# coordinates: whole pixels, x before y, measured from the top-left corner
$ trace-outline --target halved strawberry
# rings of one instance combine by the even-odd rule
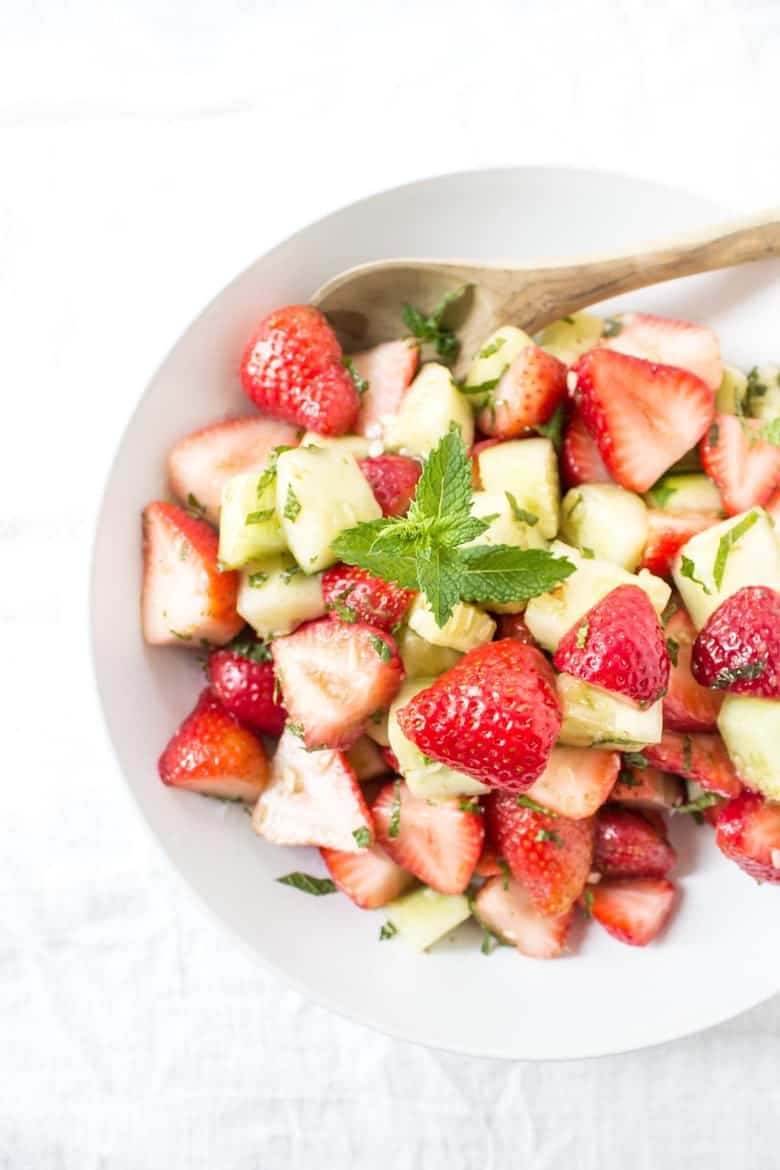
[[[324,571],[321,582],[323,598],[327,609],[333,616],[349,622],[362,621],[389,631],[403,619],[415,596],[413,592],[374,576],[367,571],[357,567],[338,564]]]
[[[469,884],[480,856],[484,839],[483,816],[466,808],[458,797],[449,798],[433,803],[413,795],[401,780],[382,787],[372,809],[377,839],[393,861],[439,892],[449,894],[461,894]]]
[[[389,770],[397,774],[400,774],[400,765],[397,757],[390,747],[382,745],[380,748],[381,755]]]
[[[555,357],[535,345],[528,345],[520,351],[494,388],[488,393],[489,401],[480,411],[477,418],[478,425],[483,433],[503,439],[515,438],[529,429],[546,422],[566,396],[566,367]]]
[[[649,314],[629,312],[618,314],[610,319],[617,331],[609,338],[600,342],[605,347],[621,353],[689,371],[699,377],[714,391],[721,383],[723,372],[719,341],[715,333],[707,327],[685,321],[665,318]]]
[[[673,514],[654,509],[648,508],[647,512],[648,528],[648,536],[640,567],[658,576],[670,578],[672,563],[677,554],[690,538],[719,522],[718,517],[709,513],[689,512]]]
[[[677,892],[672,882],[664,878],[638,878],[606,879],[594,885],[589,885],[582,902],[587,914],[602,925],[612,936],[629,945],[646,946],[658,936],[668,921],[675,903]]]
[[[260,796],[268,780],[268,762],[261,740],[241,724],[236,717],[227,711],[209,689],[204,689],[195,707],[182,723],[160,756],[158,767],[160,778],[167,785],[223,799],[253,802]]]
[[[321,854],[332,879],[341,891],[362,909],[378,909],[407,891],[416,882],[413,875],[394,863],[377,844],[368,849],[362,849],[358,852],[347,852],[331,849],[322,849]]]
[[[776,528],[780,529],[780,487],[770,498],[765,505],[765,509],[773,519]]]
[[[761,437],[762,420],[744,418],[729,414],[718,414],[702,440],[700,450],[702,465],[721,490],[724,507],[728,515],[736,515],[756,505],[766,504],[780,484],[780,446],[773,445]]]
[[[685,732],[703,732],[716,730],[718,713],[722,704],[722,696],[698,684],[692,673],[692,659],[693,645],[696,639],[696,630],[686,611],[679,607],[667,621],[664,630],[670,657],[671,665],[668,689],[663,701],[663,715],[664,725],[667,729]]]
[[[390,705],[403,680],[403,669],[394,640],[385,631],[363,623],[349,623],[338,619],[324,618],[300,626],[294,633],[274,640],[271,649],[284,701],[292,723],[300,728],[306,747],[348,748],[360,737],[365,721],[376,711]]]
[[[563,480],[567,487],[573,487],[585,483],[608,483],[613,482],[608,469],[601,456],[598,445],[587,429],[580,413],[575,410],[565,430],[561,455],[561,471]]]
[[[771,699],[780,699],[780,592],[764,586],[745,586],[723,601],[699,632],[693,647],[692,668],[696,678],[702,685],[737,694],[749,694]]]
[[[487,878],[503,874],[504,869],[498,856],[495,850],[486,841],[473,875],[478,877]]]
[[[204,520],[194,518],[179,506],[158,501],[146,506],[143,513],[143,555],[142,620],[144,637],[148,643],[155,645],[188,644],[198,648],[203,641],[220,646],[231,640],[245,624],[236,611],[238,573],[220,572],[217,566],[218,535]]]
[[[415,374],[419,363],[419,345],[410,339],[403,339],[382,344],[351,356],[353,367],[361,379],[367,384],[361,396],[361,407],[354,430],[370,438],[382,438],[386,421],[397,414],[401,401]]]
[[[620,767],[620,753],[588,748],[554,747],[544,772],[527,791],[527,796],[540,805],[557,814],[577,820],[589,817],[606,801],[615,783]]]
[[[374,834],[372,818],[354,773],[342,752],[328,750],[308,751],[300,738],[287,729],[281,737],[271,763],[269,783],[254,809],[252,820],[254,830],[266,840],[282,845],[310,845],[354,853],[373,844]]]
[[[358,461],[361,471],[368,482],[384,516],[400,516],[406,513],[415,494],[417,484],[422,471],[421,465],[416,460],[396,454],[387,454],[376,457],[366,458]]]
[[[678,777],[646,765],[642,767],[624,764],[609,798],[610,800],[644,809],[671,809],[683,803],[684,797],[682,780]]]
[[[260,733],[272,736],[280,735],[287,717],[287,711],[278,699],[275,674],[269,648],[252,635],[240,636],[227,646],[213,651],[208,656],[206,671],[212,689],[224,706],[244,723]]]
[[[638,492],[646,492],[668,468],[693,447],[707,430],[714,414],[714,398],[711,390],[699,377],[671,366],[656,364],[598,347],[586,353],[572,368],[576,379],[575,397],[585,425],[596,440],[601,454],[613,478],[625,488]]]
[[[780,804],[768,801],[758,794],[746,791],[726,804],[720,809],[717,820],[716,842],[723,853],[758,881],[780,884]]]
[[[718,734],[684,734],[673,731],[664,731],[661,743],[646,746],[641,754],[653,766],[694,781],[706,791],[729,797],[738,795],[742,790],[742,784],[729,757],[722,740]]]
[[[536,909],[527,889],[513,877],[494,876],[484,883],[474,900],[475,915],[484,926],[503,941],[514,946],[524,955],[535,958],[546,959],[558,957],[563,953],[574,914],[573,908],[554,916],[541,916]]]
[[[390,770],[379,746],[364,733],[345,753],[348,761],[355,773],[358,780],[361,784],[387,775]]]
[[[279,446],[294,446],[298,444],[299,430],[289,423],[266,417],[252,416],[223,421],[202,428],[186,436],[173,446],[168,457],[168,474],[171,487],[181,501],[196,509],[202,508],[206,518],[217,524],[220,516],[222,487],[229,478],[243,472],[262,471],[272,450]]]
[[[596,824],[594,867],[605,877],[665,877],[676,861],[676,853],[668,841],[663,826],[654,825],[640,813],[614,805],[606,805],[597,813]]]

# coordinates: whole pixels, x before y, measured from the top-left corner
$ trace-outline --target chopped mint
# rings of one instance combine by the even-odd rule
[[[666,638],[666,644],[670,660],[674,666],[678,666],[679,648],[679,644],[674,638]]]
[[[621,768],[618,775],[618,781],[623,785],[630,788],[640,787],[640,781],[637,780],[628,769]]]
[[[297,871],[280,877],[276,879],[277,882],[290,886],[302,892],[316,896],[321,896],[337,892],[337,887],[332,880],[318,877]]]
[[[520,507],[515,497],[508,489],[505,494],[510,505],[513,517],[516,521],[533,526],[539,522],[539,516]]]
[[[516,802],[519,807],[522,807],[541,814],[549,816],[557,815],[549,809],[543,806],[525,794],[519,794],[516,798]]]
[[[284,518],[294,522],[301,511],[301,505],[294,491],[293,486],[289,484],[283,511]]]
[[[559,834],[555,831],[542,828],[536,834],[534,838],[535,841],[540,843],[550,841],[560,848],[563,848],[563,841]]]
[[[371,842],[371,831],[366,827],[361,827],[353,831],[352,835],[356,843],[361,849],[369,846]]]
[[[190,642],[192,639],[192,635],[188,634],[182,633],[172,628],[169,629],[170,634],[174,636],[177,639],[184,642]]]
[[[297,564],[289,567],[280,574],[281,583],[288,584],[295,577],[302,573],[302,569]]]
[[[400,779],[394,783],[393,790],[393,796],[388,831],[388,837],[394,839],[398,837],[400,833],[401,813]]]
[[[349,374],[358,393],[361,397],[369,390],[369,382],[359,374],[352,358],[348,356],[342,356],[342,364]]]
[[[595,559],[595,554],[593,549],[583,545],[580,549],[580,553],[584,559]]]
[[[502,877],[502,887],[506,892],[509,888],[509,884],[511,876],[511,872],[508,863],[503,858],[499,858],[497,863],[501,871]]]
[[[592,918],[592,906],[593,908],[594,895],[592,890],[586,889],[582,896],[582,902],[583,910],[587,918]]]
[[[258,640],[251,634],[242,632],[228,644],[225,648],[240,657],[256,662],[268,662],[272,658],[270,647],[266,644]]]
[[[429,315],[407,303],[403,306],[402,317],[404,324],[413,336],[421,341],[433,344],[439,356],[446,362],[454,361],[460,350],[460,342],[453,330],[444,326],[443,321],[449,306],[462,297],[470,286],[464,285],[445,294]]]
[[[304,730],[302,725],[297,723],[289,722],[285,726],[286,730],[298,738],[303,738]]]
[[[619,335],[623,327],[622,322],[613,317],[610,317],[605,319],[602,331],[602,336],[608,339]]]
[[[191,491],[187,497],[187,504],[185,510],[193,519],[202,519],[205,517],[206,509],[204,505],[200,502]]]
[[[251,588],[259,588],[263,586],[269,578],[268,572],[258,571],[253,573],[248,574],[248,583]]]
[[[622,753],[624,761],[631,766],[643,770],[648,767],[648,762],[646,756],[640,751],[627,751]]]
[[[705,594],[710,595],[711,591],[707,585],[700,579],[695,576],[695,563],[689,558],[683,554],[681,558],[681,567],[680,571],[682,576],[690,580],[701,588]]]
[[[764,424],[760,431],[761,438],[768,443],[775,446],[780,446],[780,417],[777,417]]]
[[[379,937],[380,941],[391,939],[396,935],[398,931],[396,926],[391,920],[387,920],[382,926],[380,930]]]
[[[477,359],[480,360],[488,358],[497,353],[506,344],[506,338],[499,336],[483,348],[477,355]]]
[[[692,814],[695,816],[705,810],[717,804],[720,798],[715,793],[705,792],[694,800],[687,803],[676,806],[671,811],[675,814]]]
[[[767,665],[767,659],[754,661],[731,668],[725,668],[718,672],[711,685],[713,689],[723,689],[727,688],[736,681],[755,679],[762,675]]]
[[[492,954],[495,949],[502,945],[502,940],[483,924],[482,925],[483,934],[480,949],[481,954],[486,955]]]
[[[690,773],[692,770],[693,758],[692,760],[693,750],[692,740],[690,735],[685,735],[683,741],[683,768],[686,773]]]
[[[661,479],[650,489],[650,495],[654,503],[662,510],[673,495],[676,494],[677,489]]]
[[[370,637],[370,641],[373,648],[383,662],[386,663],[390,662],[392,658],[392,650],[388,643],[380,636],[373,633]]]
[[[272,508],[251,512],[246,515],[245,520],[246,525],[265,523],[272,519],[275,510]]]
[[[586,619],[581,622],[577,630],[575,642],[578,649],[583,649],[586,647],[589,629],[589,621]]]
[[[477,800],[470,798],[461,798],[459,802],[459,806],[462,811],[480,814],[482,813],[482,809]]]
[[[758,511],[753,511],[744,516],[740,522],[728,529],[720,539],[713,569],[713,578],[716,588],[720,589],[723,581],[727,560],[731,550],[738,540],[750,530],[760,517]]]
[[[536,424],[535,429],[538,434],[549,439],[553,444],[555,450],[559,452],[562,446],[563,434],[563,428],[565,420],[565,411],[563,405],[559,405],[546,423]]]

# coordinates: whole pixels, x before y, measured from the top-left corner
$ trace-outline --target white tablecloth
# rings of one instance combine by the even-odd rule
[[[276,2],[6,0],[0,11],[0,390],[3,404],[2,449],[2,812],[0,824],[0,1168],[12,1170],[134,1170],[141,1167],[300,1170],[522,1167],[591,1170],[720,1167],[760,1170],[776,1164],[780,1119],[778,1000],[697,1038],[646,1053],[565,1065],[509,1065],[449,1056],[386,1039],[312,1007],[260,968],[202,912],[168,869],[127,802],[95,708],[86,641],[86,581],[93,514],[115,443],[136,397],[173,338],[221,284],[277,238],[340,202],[420,174],[504,162],[559,162],[633,171],[720,194],[736,210],[776,201],[780,176],[777,63],[780,46],[780,9],[776,3],[673,0],[507,0]],[[698,989],[679,984],[669,994],[695,997]]]

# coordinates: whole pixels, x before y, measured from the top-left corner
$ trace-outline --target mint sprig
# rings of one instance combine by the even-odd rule
[[[403,306],[402,318],[405,325],[412,335],[419,340],[433,345],[437,353],[444,361],[451,362],[457,357],[460,350],[460,342],[453,330],[445,326],[443,322],[447,310],[450,305],[461,298],[468,289],[469,285],[463,285],[445,294],[428,315],[408,303]]]

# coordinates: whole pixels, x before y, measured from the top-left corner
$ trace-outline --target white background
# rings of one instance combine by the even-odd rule
[[[218,1167],[223,1170],[482,1168],[762,1168],[776,1163],[780,1124],[780,1000],[705,1035],[657,1050],[590,1063],[513,1065],[463,1059],[387,1040],[310,1006],[262,970],[193,903],[136,820],[103,735],[92,689],[86,639],[86,584],[92,523],[104,476],[124,422],[153,368],[186,323],[226,280],[279,237],[342,202],[422,174],[500,163],[567,163],[625,170],[716,193],[736,211],[778,201],[780,4],[654,0],[316,2],[7,0],[0,8],[0,394],[2,727],[0,849],[0,1168],[43,1170]],[[668,995],[696,997],[681,981]]]

